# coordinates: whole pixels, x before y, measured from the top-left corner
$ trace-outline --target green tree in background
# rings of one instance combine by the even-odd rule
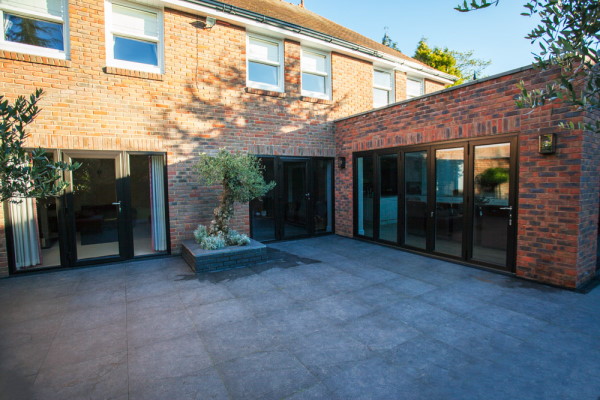
[[[537,68],[546,69],[559,66],[561,73],[561,77],[540,90],[527,90],[522,82],[518,85],[522,93],[517,101],[517,106],[523,108],[535,108],[561,98],[577,110],[585,110],[592,114],[600,112],[600,68],[599,64],[600,30],[600,2],[596,0],[531,0],[524,3],[525,12],[521,14],[530,17],[535,15],[540,18],[540,23],[525,37],[533,43],[538,43],[540,50],[534,57],[534,64]],[[465,0],[462,5],[458,5],[455,9],[461,12],[468,12],[500,4],[500,0],[473,0],[469,3]],[[596,120],[594,125],[578,126],[600,133],[600,121]],[[569,128],[575,128],[574,124],[569,124]]]
[[[388,32],[389,28],[388,27],[384,27],[385,32],[381,43],[395,50],[400,52],[401,51],[398,47],[397,42],[393,41],[391,37],[389,36]]]
[[[427,43],[427,38],[422,38],[419,42],[413,58],[441,71],[455,76],[459,78],[452,86],[460,84],[474,79],[481,74],[484,69],[491,64],[491,61],[473,58],[473,51],[461,52],[449,50],[448,48],[440,48],[436,46],[432,49]]]

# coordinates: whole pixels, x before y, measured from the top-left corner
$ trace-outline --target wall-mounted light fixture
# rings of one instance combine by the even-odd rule
[[[548,134],[543,134],[539,135],[539,150],[538,150],[540,154],[554,154],[556,151],[556,133],[550,133]]]
[[[206,19],[205,26],[204,24],[204,29],[209,29],[213,28],[216,24],[217,20],[213,17],[207,16]]]
[[[339,169],[345,169],[346,165],[346,161],[345,157],[341,156],[339,157],[337,157],[337,165]]]

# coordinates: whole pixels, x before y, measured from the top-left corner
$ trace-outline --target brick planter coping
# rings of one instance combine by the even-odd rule
[[[183,258],[193,271],[197,273],[202,272],[207,272],[225,269],[238,268],[250,266],[267,260],[267,247],[263,244],[252,239],[249,245],[243,246],[232,246],[217,250],[207,250],[203,249],[193,240],[187,240],[182,242],[182,254]]]

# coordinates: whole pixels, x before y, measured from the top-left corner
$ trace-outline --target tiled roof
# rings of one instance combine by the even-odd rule
[[[218,0],[219,1],[237,7],[310,29],[362,46],[388,54],[402,59],[411,61],[424,66],[431,70],[432,68],[402,53],[329,20],[303,7],[288,2],[284,0]]]

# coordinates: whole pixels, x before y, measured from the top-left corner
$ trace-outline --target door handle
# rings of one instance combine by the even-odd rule
[[[310,200],[310,193],[306,193],[305,196],[306,200]]]
[[[509,212],[509,216],[508,225],[511,226],[512,226],[513,215],[512,212],[513,208],[512,206],[509,206],[505,207],[501,207],[498,209],[503,210],[508,210]]]
[[[116,201],[118,202],[113,202],[112,205],[114,205],[118,206],[118,210],[120,213],[121,209],[121,201]]]

